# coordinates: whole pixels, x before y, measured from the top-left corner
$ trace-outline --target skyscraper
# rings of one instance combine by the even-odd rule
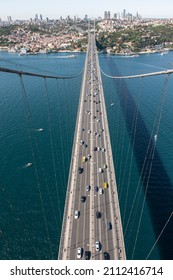
[[[107,11],[105,11],[104,14],[104,19],[107,19]]]
[[[124,8],[123,12],[123,16],[122,16],[124,20],[126,17],[126,10]]]
[[[38,14],[36,14],[35,17],[35,21],[38,21]]]
[[[13,21],[12,20],[11,16],[9,16],[8,15],[7,20],[9,23]]]

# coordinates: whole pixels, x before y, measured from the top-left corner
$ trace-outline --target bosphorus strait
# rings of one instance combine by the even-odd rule
[[[74,79],[64,80],[49,79],[11,74],[0,72],[0,153],[1,157],[0,180],[0,203],[1,207],[0,222],[0,259],[57,259],[70,162],[79,99],[82,80],[82,73]],[[172,92],[173,82],[172,75],[161,76],[124,80],[115,80],[102,76],[102,78],[113,154],[126,249],[127,259],[173,259],[172,237],[173,233],[173,219],[169,219],[173,210],[173,175],[172,171],[173,161],[173,129],[172,125],[173,111],[173,96]],[[22,56],[1,51],[0,55],[1,67],[52,75],[69,76],[80,73],[83,69],[85,58],[85,53],[75,53],[75,57],[70,57],[71,53],[57,53]],[[99,54],[100,67],[106,74],[120,76],[139,74],[169,69],[173,67],[173,52],[169,51],[165,56],[159,53],[134,56],[124,56]]]

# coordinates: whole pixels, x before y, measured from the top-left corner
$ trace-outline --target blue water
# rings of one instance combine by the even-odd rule
[[[71,80],[56,80],[31,77],[20,77],[12,74],[0,73],[0,152],[1,158],[0,181],[0,203],[1,207],[0,222],[0,259],[57,259],[58,249],[71,154],[79,96],[82,79],[82,74]],[[173,131],[172,126],[173,80],[171,74],[167,81],[164,75],[134,80],[111,80],[103,76],[103,83],[104,89],[117,182],[125,240],[127,259],[159,259],[173,259],[173,248],[172,244],[173,228],[173,218],[166,224],[173,209],[173,174],[172,170],[173,162]],[[29,56],[19,56],[15,54],[0,53],[1,67],[7,67],[20,70],[55,75],[71,75],[79,73],[84,66],[85,54],[78,53],[75,58],[66,58],[67,54],[56,54]],[[125,75],[152,72],[173,68],[173,52],[162,56],[158,54],[142,55],[138,57],[124,57],[99,54],[100,67],[108,74],[115,75]],[[157,131],[157,137],[156,146],[153,138]],[[31,167],[26,165],[32,163]],[[110,106],[112,102],[115,106]]]

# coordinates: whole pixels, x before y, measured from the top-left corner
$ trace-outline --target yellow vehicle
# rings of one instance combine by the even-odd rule
[[[83,155],[82,161],[84,164],[87,160],[88,159],[84,156]]]
[[[108,183],[106,182],[105,181],[103,186],[105,189],[108,188]]]

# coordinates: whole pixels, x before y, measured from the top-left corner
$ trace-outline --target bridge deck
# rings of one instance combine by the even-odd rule
[[[104,259],[104,252],[107,252],[108,259],[126,259],[119,206],[114,168],[105,105],[100,70],[96,48],[94,35],[90,33],[86,58],[77,119],[69,177],[62,229],[58,259],[69,260],[77,259],[77,251],[79,247],[82,248],[82,259],[85,259],[85,252],[89,250],[89,258],[93,260]],[[75,219],[75,210],[79,210],[79,217]],[[96,250],[95,242],[99,240],[99,250]],[[81,175],[78,170],[80,166],[83,170]],[[104,183],[108,183],[108,188],[104,188]],[[81,196],[84,196],[85,201],[81,202]],[[98,217],[95,216],[97,211],[99,212]],[[97,185],[98,191],[94,190]],[[90,190],[86,190],[88,185]]]

